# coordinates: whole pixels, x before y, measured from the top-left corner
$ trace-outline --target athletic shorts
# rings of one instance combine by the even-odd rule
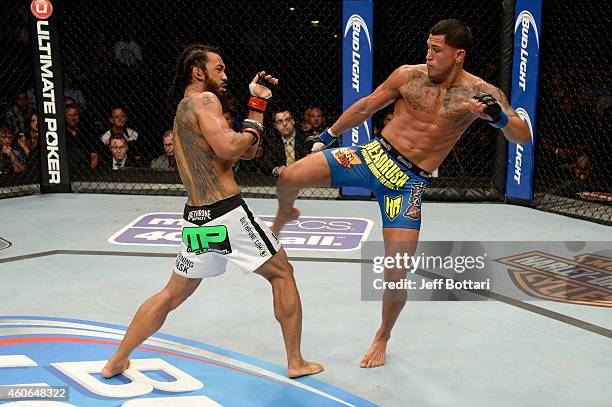
[[[198,207],[185,205],[183,221],[181,248],[174,265],[174,272],[188,278],[202,278],[218,276],[226,271],[227,262],[231,261],[245,271],[250,272],[255,270],[272,257],[281,247],[279,241],[264,223],[254,215],[240,195],[236,195],[212,204]]]
[[[380,208],[384,228],[397,228],[420,229],[422,196],[429,182],[430,174],[417,166],[398,152],[385,138],[380,138],[360,146],[346,147],[323,150],[330,168],[331,178],[331,186],[336,187],[345,187],[350,186],[370,189],[376,197]]]

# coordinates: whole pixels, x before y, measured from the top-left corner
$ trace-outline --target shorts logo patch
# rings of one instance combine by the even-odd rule
[[[424,183],[413,183],[411,191],[407,210],[403,216],[414,220],[420,220],[421,216],[422,195],[425,190],[426,186]]]
[[[219,225],[217,226],[209,226],[187,227],[183,228],[182,233],[182,239],[187,247],[187,251],[195,253],[197,255],[209,252],[213,252],[223,254],[233,253],[231,247],[227,231],[227,227],[223,225]]]
[[[389,189],[398,190],[402,188],[411,177],[403,171],[387,153],[381,146],[377,140],[361,147],[361,151],[365,161],[373,175],[378,181]]]
[[[386,195],[384,197],[385,208],[385,212],[388,218],[393,221],[400,214],[402,209],[403,197],[401,195],[394,198]]]
[[[267,257],[268,253],[262,241],[258,237],[253,229],[245,217],[240,218],[240,222],[244,229],[247,234],[252,241],[255,246],[259,251],[261,257]]]
[[[195,221],[199,221],[212,220],[211,214],[211,210],[209,209],[198,209],[200,210],[195,210],[189,211],[187,218],[188,221],[193,223]]]
[[[355,148],[340,148],[332,151],[332,154],[338,163],[342,166],[346,168],[352,168],[353,165],[359,165],[363,163],[357,154]]]

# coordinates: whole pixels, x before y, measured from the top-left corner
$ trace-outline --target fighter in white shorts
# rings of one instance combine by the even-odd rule
[[[279,241],[271,232],[267,226],[254,215],[240,195],[236,195],[209,205],[197,207],[186,205],[184,213],[181,250],[175,261],[174,272],[184,277],[193,278],[213,277],[224,273],[228,261],[233,262],[242,269],[248,271],[254,271],[271,258],[282,248]]]
[[[212,277],[224,273],[228,261],[232,261],[244,270],[257,273],[268,279],[272,286],[275,317],[280,323],[286,347],[289,378],[318,373],[324,369],[319,363],[304,361],[300,349],[302,316],[300,300],[292,269],[285,252],[267,226],[257,219],[240,196],[240,191],[233,176],[232,164],[235,159],[253,159],[263,133],[263,114],[272,91],[257,82],[264,81],[275,86],[279,80],[263,72],[258,73],[249,86],[251,97],[249,101],[250,112],[239,133],[234,132],[224,119],[220,100],[226,91],[227,78],[223,61],[216,48],[195,43],[184,50],[178,60],[172,91],[177,107],[173,130],[175,154],[180,175],[188,195],[184,214],[181,250],[175,261],[174,270],[165,288],[144,302],[136,314],[120,346],[101,371],[104,377],[109,378],[121,373],[129,366],[129,355],[138,346],[161,327],[167,315],[193,293],[204,277]]]

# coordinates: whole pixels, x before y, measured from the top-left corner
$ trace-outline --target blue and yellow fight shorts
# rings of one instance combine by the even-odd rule
[[[336,187],[343,187],[347,186],[369,188],[377,198],[381,211],[384,228],[399,228],[420,229],[422,195],[428,183],[429,173],[421,169],[402,155],[384,138],[380,138],[361,146],[345,147],[323,150],[331,171],[331,186]]]

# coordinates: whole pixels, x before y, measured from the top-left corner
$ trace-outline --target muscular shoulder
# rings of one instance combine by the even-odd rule
[[[404,80],[408,80],[412,79],[416,75],[420,75],[426,72],[426,65],[422,64],[417,65],[403,65],[399,67],[393,72],[392,76],[396,76]]]
[[[203,92],[192,95],[194,109],[199,110],[197,109],[216,110],[221,109],[221,104],[218,98],[214,93],[210,92]]]
[[[396,69],[388,78],[387,83],[389,87],[398,88],[398,89],[403,86],[416,79],[424,77],[427,75],[425,65],[402,65]]]
[[[503,93],[501,90],[492,84],[487,82],[481,78],[477,76],[472,74],[468,74],[469,76],[470,87],[476,92],[480,91],[488,93],[496,97]]]

